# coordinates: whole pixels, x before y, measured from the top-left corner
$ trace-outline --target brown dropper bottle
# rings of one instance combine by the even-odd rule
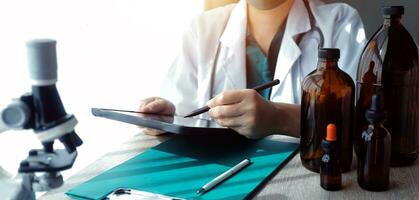
[[[391,152],[391,136],[387,129],[383,126],[386,116],[380,107],[380,99],[378,95],[373,95],[372,98],[371,108],[366,112],[365,117],[369,122],[369,126],[363,131],[358,156],[358,183],[363,189],[374,191],[378,191],[387,190],[389,183],[390,164]]]
[[[321,159],[320,170],[320,183],[321,187],[327,190],[335,191],[341,189],[341,168],[339,160],[338,147],[336,143],[336,126],[333,124],[328,124],[327,129],[326,138],[322,142],[322,146],[324,153]]]
[[[319,50],[319,59],[317,69],[310,73],[303,81],[302,86],[301,115],[301,146],[300,155],[303,166],[312,171],[316,172],[320,172],[320,159],[323,154],[321,143],[325,136],[327,125],[331,123],[335,124],[337,128],[337,144],[342,172],[346,172],[350,170],[353,149],[352,144],[353,115],[354,101],[354,84],[350,76],[343,71],[339,69],[338,64],[340,53],[339,49],[327,48],[323,48]]]

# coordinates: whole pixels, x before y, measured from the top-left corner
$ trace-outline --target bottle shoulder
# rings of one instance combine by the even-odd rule
[[[377,84],[381,84],[385,82],[390,82],[393,84],[412,85],[419,84],[419,79],[411,78],[419,76],[418,52],[418,48],[412,37],[408,31],[402,24],[397,24],[395,25],[384,25],[374,34],[365,47],[361,56],[359,63],[356,82],[360,83]]]
[[[390,139],[391,139],[391,135],[389,131],[381,124],[377,124],[375,125],[369,124],[367,128],[362,132],[362,136],[363,141],[368,142],[375,140]]]
[[[340,69],[329,69],[327,70],[316,70],[312,72],[305,77],[302,82],[302,87],[303,91],[308,91],[319,90],[325,87],[332,91],[342,91],[349,90],[353,91],[355,87],[354,83],[352,79],[347,73]]]
[[[341,72],[342,76],[342,79],[346,79],[345,80],[348,84],[354,88],[355,88],[355,84],[354,81],[350,75],[344,71],[340,69],[339,69],[342,73]]]

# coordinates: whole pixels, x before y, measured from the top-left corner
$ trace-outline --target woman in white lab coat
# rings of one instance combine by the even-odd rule
[[[198,17],[184,33],[182,47],[177,58],[169,70],[162,92],[162,98],[154,97],[143,100],[139,107],[139,111],[152,113],[177,114],[183,115],[196,109],[207,105],[211,108],[209,112],[199,117],[212,117],[220,125],[231,128],[249,138],[259,138],[270,134],[281,133],[299,137],[300,115],[301,82],[307,74],[316,69],[317,63],[317,50],[320,44],[325,47],[337,48],[341,50],[340,68],[345,71],[354,79],[359,58],[365,43],[365,35],[362,22],[356,10],[344,3],[325,4],[318,0],[241,0],[239,3],[211,10]],[[263,53],[268,56],[272,42],[279,42],[279,49],[276,55],[276,63],[272,78],[281,80],[280,84],[271,89],[269,100],[265,99],[256,91],[248,89],[246,67],[248,56],[246,37],[251,34]],[[283,25],[282,41],[275,41],[274,38]],[[145,130],[148,134],[156,132]]]

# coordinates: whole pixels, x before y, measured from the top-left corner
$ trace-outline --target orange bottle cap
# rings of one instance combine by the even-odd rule
[[[326,139],[328,141],[336,141],[336,126],[334,124],[330,124],[327,126],[327,130]]]

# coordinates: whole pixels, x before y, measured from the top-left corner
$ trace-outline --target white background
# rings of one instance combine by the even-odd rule
[[[73,168],[63,173],[65,179],[83,168],[131,137],[138,132],[136,127],[93,117],[90,113],[90,107],[107,107],[125,109],[135,109],[140,99],[157,94],[166,71],[176,54],[182,32],[192,18],[203,10],[203,2],[195,0],[42,0],[0,0],[0,105],[5,106],[11,99],[29,91],[31,87],[27,70],[25,41],[34,38],[51,38],[57,40],[58,74],[57,88],[67,112],[75,114],[80,123],[75,127],[78,134],[85,143],[78,149],[79,155]],[[19,162],[24,159],[31,148],[39,148],[40,144],[31,131],[10,131],[0,134],[0,165],[12,174],[16,173]]]

